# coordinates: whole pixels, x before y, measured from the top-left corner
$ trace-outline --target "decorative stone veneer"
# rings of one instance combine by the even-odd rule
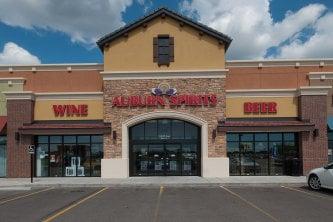
[[[104,157],[105,159],[122,157],[122,136],[129,136],[127,135],[122,135],[122,123],[135,116],[149,112],[160,111],[173,110],[178,112],[191,114],[206,121],[208,124],[208,157],[226,157],[226,137],[225,133],[218,133],[215,139],[212,138],[213,130],[217,128],[218,120],[225,117],[225,78],[191,78],[189,79],[180,79],[158,80],[154,79],[126,80],[105,80],[103,84],[104,92],[104,122],[112,122],[112,130],[116,132],[117,136],[116,140],[112,140],[112,135],[104,135]],[[216,106],[186,106],[171,107],[167,104],[163,107],[112,107],[112,99],[116,96],[125,96],[138,95],[142,96],[147,95],[151,95],[151,89],[158,86],[162,82],[166,82],[173,88],[177,88],[177,94],[182,95],[216,94],[217,96],[218,102]]]
[[[318,129],[318,135],[314,135],[314,132],[300,132],[300,155],[302,159],[302,165],[303,175],[306,175],[311,169],[315,168],[320,167],[326,164],[328,160],[327,120],[327,108],[326,95],[303,95],[299,97],[299,116],[301,120],[306,121],[310,121],[315,124],[315,128]]]

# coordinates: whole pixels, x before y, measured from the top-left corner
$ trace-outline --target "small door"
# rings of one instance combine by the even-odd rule
[[[164,174],[165,158],[164,145],[162,144],[151,144],[153,145],[149,145],[149,175],[154,176],[163,176]]]
[[[171,175],[176,176],[181,175],[181,145],[179,144],[166,144],[165,147],[165,174],[167,175]]]

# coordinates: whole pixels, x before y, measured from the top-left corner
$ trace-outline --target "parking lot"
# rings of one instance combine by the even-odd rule
[[[162,186],[154,188],[148,187],[115,188],[111,187],[99,188],[51,188],[35,189],[27,191],[0,191],[0,215],[1,221],[92,221],[201,221],[323,221],[332,221],[333,215],[333,192],[327,190],[319,192],[315,192],[303,187],[227,187],[223,186],[199,187],[166,187]]]

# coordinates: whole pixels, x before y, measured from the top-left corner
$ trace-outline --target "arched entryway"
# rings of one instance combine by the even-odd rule
[[[141,122],[134,125],[129,128],[129,170],[130,176],[201,176],[201,127],[193,123],[178,119],[164,118],[159,118],[157,119],[152,119]]]

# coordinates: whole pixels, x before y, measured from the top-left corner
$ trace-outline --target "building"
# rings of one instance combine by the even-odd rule
[[[332,80],[333,72],[333,59],[249,61],[225,61],[225,54],[232,40],[228,36],[166,9],[162,8],[139,20],[101,38],[97,43],[104,57],[104,64],[61,64],[26,66],[0,66],[1,113],[0,124],[0,176],[13,177],[30,177],[30,156],[27,151],[29,145],[35,145],[34,172],[37,177],[90,176],[108,178],[123,178],[131,176],[158,176],[179,175],[211,177],[223,177],[231,175],[304,175],[311,169],[327,163],[328,158],[332,158],[333,136]]]

